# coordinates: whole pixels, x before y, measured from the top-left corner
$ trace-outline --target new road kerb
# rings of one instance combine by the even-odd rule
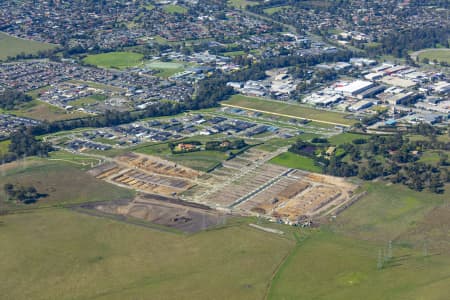
[[[291,118],[303,120],[309,120],[320,123],[328,124],[346,127],[350,127],[350,125],[341,123],[332,122],[315,119],[307,118],[300,117],[292,115],[284,114],[273,112],[262,110],[255,109],[242,106],[235,105],[229,104],[221,103],[222,106],[229,107],[237,108],[252,111],[257,112],[274,115],[278,116]]]

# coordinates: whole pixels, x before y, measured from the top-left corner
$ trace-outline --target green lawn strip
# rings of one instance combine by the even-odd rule
[[[275,114],[279,114],[286,117],[293,117],[309,119],[315,121],[334,123],[345,125],[351,125],[357,122],[354,120],[344,118],[346,114],[322,110],[318,110],[313,108],[298,105],[272,101],[259,98],[248,97],[241,95],[233,95],[229,100],[222,102],[225,105],[231,105],[243,108],[251,109],[262,112]]]

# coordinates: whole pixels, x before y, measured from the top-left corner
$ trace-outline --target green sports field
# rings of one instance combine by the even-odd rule
[[[142,63],[143,55],[138,53],[130,52],[111,52],[107,53],[89,55],[82,60],[86,63],[100,67],[109,68],[124,69],[136,66]]]
[[[172,61],[172,62],[153,61],[147,64],[146,63],[146,67],[159,71],[160,72],[155,75],[166,78],[171,76],[177,73],[184,71],[187,66],[188,68],[188,65],[181,62]]]
[[[165,5],[163,9],[164,9],[165,12],[173,14],[177,13],[179,14],[183,14],[187,13],[187,9],[185,7],[178,5]]]
[[[313,108],[292,104],[261,99],[261,98],[248,97],[241,95],[234,95],[228,100],[221,103],[225,105],[231,105],[236,107],[250,109],[271,114],[285,116],[285,117],[302,118],[308,119],[319,122],[329,123],[349,126],[355,123],[357,121],[345,118],[346,114],[322,110],[318,110]]]
[[[27,54],[36,54],[40,51],[50,50],[56,47],[56,45],[44,43],[13,37],[4,33],[0,32],[0,61],[8,58],[9,57],[14,57],[17,55],[22,53]]]

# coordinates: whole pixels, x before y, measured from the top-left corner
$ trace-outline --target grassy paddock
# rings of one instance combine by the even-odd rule
[[[335,135],[328,139],[331,144],[335,145],[339,145],[347,143],[352,143],[353,140],[359,139],[363,139],[368,140],[370,136],[369,135],[350,133],[343,133],[341,134]]]
[[[352,125],[357,121],[344,118],[346,114],[315,109],[313,108],[297,105],[280,102],[276,102],[253,97],[248,97],[241,95],[233,95],[229,100],[222,102],[225,104],[237,106],[243,108],[252,109],[267,113],[280,114],[286,117],[293,117],[309,119],[313,121],[335,123],[345,125]]]
[[[422,60],[425,58],[427,58],[431,61],[437,60],[439,62],[445,62],[450,63],[450,49],[446,48],[441,48],[443,49],[432,49],[426,50],[420,53],[419,55],[419,59]]]
[[[335,230],[353,237],[369,240],[380,241],[394,240],[412,226],[424,218],[427,213],[435,207],[443,204],[448,194],[440,195],[431,193],[426,191],[420,192],[413,191],[402,185],[392,185],[381,182],[364,182],[363,189],[368,191],[368,195],[361,199],[350,208],[345,211],[337,218],[336,223]]]
[[[328,232],[319,232],[308,239],[297,247],[294,252],[287,260],[275,277],[268,299],[331,299],[335,300],[354,299],[366,299],[370,300],[387,299],[445,299],[449,292],[448,277],[450,270],[450,257],[442,255],[432,255],[425,257],[421,253],[394,244],[392,251],[393,255],[392,259],[385,263],[383,269],[377,269],[378,255],[379,250],[387,247],[382,244],[374,244],[366,241],[356,240]]]
[[[8,35],[4,33],[0,32],[0,61],[5,60],[9,57],[14,57],[17,55],[22,53],[27,54],[36,54],[40,51],[55,49],[56,45],[18,38]]]
[[[112,220],[89,216],[62,209],[50,209],[23,215],[19,214],[0,217],[0,247],[2,255],[1,270],[6,274],[0,282],[3,298],[8,299],[138,299],[145,295],[151,295],[151,299],[263,299],[273,273],[284,257],[293,246],[293,241],[282,236],[267,233],[251,228],[245,223],[217,230],[211,230],[188,236],[161,232]]]
[[[12,163],[0,166],[1,177],[0,178],[0,186],[9,183],[36,187],[39,193],[46,194],[49,196],[40,199],[36,204],[24,205],[19,205],[20,208],[28,208],[48,206],[75,203],[131,198],[134,193],[130,190],[117,187],[95,178],[80,169],[82,166],[82,162],[89,162],[87,159],[83,161],[81,157],[76,157],[67,153],[55,153],[49,158],[54,160],[40,159],[31,159]],[[15,203],[6,203],[10,207],[16,207]]]
[[[289,152],[285,152],[272,159],[270,162],[279,165],[291,168],[299,169],[312,172],[322,173],[322,169],[318,166],[314,164],[314,160],[308,157]]]
[[[224,152],[214,151],[201,151],[186,153],[176,154],[172,154],[167,143],[163,143],[136,148],[135,151],[140,153],[159,156],[165,159],[176,162],[187,167],[206,172],[220,163],[226,159],[226,155]],[[188,139],[189,140],[197,140],[196,138]]]
[[[63,109],[38,100],[33,100],[20,108],[20,109],[9,111],[6,112],[15,115],[43,121],[46,120],[50,122],[54,121],[72,119],[83,117],[87,116],[87,114],[80,112],[69,112]]]

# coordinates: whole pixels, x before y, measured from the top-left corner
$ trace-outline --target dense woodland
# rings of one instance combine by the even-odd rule
[[[408,51],[414,51],[427,48],[433,48],[438,45],[449,48],[450,30],[449,26],[443,26],[441,27],[417,28],[400,31],[393,31],[381,38],[377,46],[354,45],[365,49],[369,55],[392,55],[398,57],[408,57]]]
[[[53,149],[50,143],[40,141],[34,137],[30,130],[25,128],[21,128],[21,129],[12,134],[10,138],[10,143],[9,148],[7,153],[0,157],[0,162],[5,163],[13,161],[23,157],[32,156],[48,156],[48,153]]]
[[[28,102],[32,101],[32,97],[22,92],[10,89],[6,89],[6,90],[0,93],[0,108],[6,110],[12,110],[17,108],[21,105]]]
[[[441,142],[437,140],[436,135],[431,135],[430,139],[411,141],[405,136],[399,134],[388,136],[372,136],[362,139],[356,139],[351,142],[340,145],[332,152],[332,145],[326,140],[320,139],[309,142],[298,140],[288,151],[312,158],[318,166],[321,166],[324,172],[334,176],[349,177],[356,176],[365,180],[371,180],[382,177],[394,183],[402,183],[414,190],[420,191],[426,189],[436,193],[444,193],[444,182],[450,182],[448,155],[444,152],[450,150],[450,143]],[[418,161],[424,152],[433,150],[439,152],[440,158],[437,164],[429,164]]]

